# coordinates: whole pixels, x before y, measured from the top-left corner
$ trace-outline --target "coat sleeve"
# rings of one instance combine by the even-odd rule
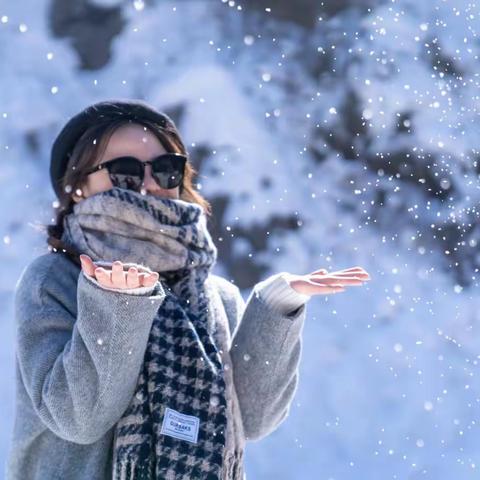
[[[301,335],[306,313],[306,304],[304,303],[293,311],[286,313],[267,302],[256,285],[245,303],[239,290],[236,286],[236,308],[238,320],[233,333],[230,352],[235,386],[240,406],[246,439],[252,441],[259,440],[270,434],[286,419],[298,385],[298,370],[302,347]]]
[[[158,281],[147,293],[137,295],[104,289],[87,279],[82,270],[75,285],[75,276],[66,277],[55,260],[36,258],[22,273],[15,290],[16,342],[16,354],[22,379],[35,411],[45,425],[58,436],[68,441],[83,444],[93,443],[102,437],[119,419],[128,406],[134,393],[141,368],[153,319],[166,294]]]

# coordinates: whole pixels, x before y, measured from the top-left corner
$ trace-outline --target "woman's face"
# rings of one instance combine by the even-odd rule
[[[149,130],[138,124],[128,124],[120,127],[113,133],[101,158],[96,159],[93,166],[103,163],[117,157],[130,155],[135,157],[142,161],[147,161],[167,152],[156,136]],[[75,191],[72,197],[76,203],[89,196],[113,188],[107,169],[105,168],[86,176],[88,177],[82,186],[80,197]],[[179,186],[172,189],[164,189],[159,186],[151,174],[151,166],[146,164],[144,182],[143,186],[147,193],[158,196],[179,199]]]

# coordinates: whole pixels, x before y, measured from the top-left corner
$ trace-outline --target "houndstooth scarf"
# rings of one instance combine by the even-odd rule
[[[65,217],[62,241],[82,253],[86,253],[95,261],[112,261],[133,262],[159,272],[166,296],[154,320],[148,341],[144,362],[131,403],[115,427],[113,466],[113,480],[163,479],[167,480],[194,479],[217,480],[222,478],[222,460],[227,422],[224,371],[221,357],[208,328],[213,313],[204,282],[217,257],[217,250],[206,227],[206,217],[200,205],[177,199],[161,198],[115,187],[109,190],[95,194],[74,205],[74,211]]]

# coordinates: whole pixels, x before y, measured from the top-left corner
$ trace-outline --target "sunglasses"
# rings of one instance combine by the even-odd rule
[[[105,168],[107,169],[112,184],[117,187],[139,191],[143,183],[145,172],[145,165],[150,164],[152,175],[158,184],[164,189],[172,189],[182,184],[187,156],[176,153],[169,153],[160,155],[152,160],[148,161],[141,161],[133,156],[123,156],[107,161],[87,170],[86,175],[90,174]]]

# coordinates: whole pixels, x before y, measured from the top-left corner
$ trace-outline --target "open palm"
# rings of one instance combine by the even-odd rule
[[[357,266],[329,273],[326,269],[317,270],[305,275],[288,274],[286,278],[292,288],[299,293],[311,295],[337,293],[345,290],[345,286],[351,285],[355,286],[363,284],[363,282],[371,279],[369,274],[362,268]]]

